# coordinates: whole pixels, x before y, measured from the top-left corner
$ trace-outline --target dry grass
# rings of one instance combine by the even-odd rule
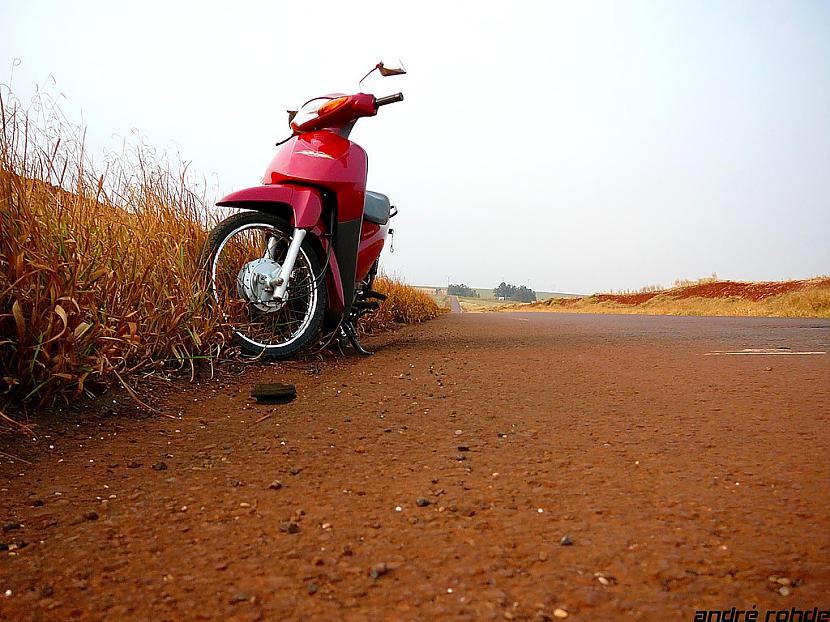
[[[382,303],[378,312],[365,317],[360,322],[361,328],[370,333],[390,328],[396,324],[403,324],[420,323],[436,317],[448,311],[436,303],[432,296],[420,289],[407,285],[395,277],[381,276],[375,280],[374,285],[375,290],[386,295],[387,299]]]
[[[153,159],[146,148],[107,164],[107,175],[96,176],[88,167],[82,139],[53,114],[45,117],[41,107],[35,116],[7,98],[0,102],[2,129],[0,140],[0,392],[6,401],[43,403],[58,395],[80,394],[89,383],[126,385],[129,377],[167,367],[190,365],[194,358],[217,352],[222,343],[219,321],[210,313],[205,286],[196,279],[197,260],[206,236],[204,203],[190,191],[185,177]]]
[[[521,311],[553,311],[566,312],[715,316],[807,317],[830,317],[830,282],[826,279],[816,279],[811,281],[805,281],[805,286],[789,291],[756,299],[733,295],[720,297],[683,296],[683,287],[660,293],[642,302],[630,303],[607,299],[607,295],[592,296],[575,299],[555,299],[532,305],[522,306]]]
[[[226,329],[209,303],[209,293],[198,264],[208,228],[216,221],[186,174],[186,167],[172,166],[143,144],[107,161],[104,175],[94,173],[84,153],[83,134],[65,122],[56,106],[45,100],[26,110],[9,95],[0,93],[0,399],[0,404],[46,404],[58,397],[78,396],[93,385],[121,384],[138,400],[131,385],[136,378],[164,371],[194,369],[194,361],[214,359],[225,350]],[[378,279],[378,289],[390,296],[379,313],[365,325],[375,331],[397,322],[421,322],[441,312],[430,298],[394,279]]]

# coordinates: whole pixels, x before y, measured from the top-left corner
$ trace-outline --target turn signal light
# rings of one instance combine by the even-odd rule
[[[318,112],[319,116],[330,113],[340,108],[345,105],[349,98],[346,96],[342,97],[339,97],[331,100],[319,107]]]

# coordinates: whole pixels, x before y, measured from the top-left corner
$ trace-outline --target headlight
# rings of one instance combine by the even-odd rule
[[[290,127],[296,131],[319,117],[333,112],[345,105],[349,98],[345,96],[333,98],[327,97],[315,98],[305,103],[290,122]]]

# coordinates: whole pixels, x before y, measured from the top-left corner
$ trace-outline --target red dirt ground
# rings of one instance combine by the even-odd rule
[[[678,299],[695,297],[706,298],[717,298],[738,297],[754,301],[758,301],[769,297],[800,290],[804,291],[819,288],[830,288],[830,278],[816,278],[816,279],[770,282],[752,282],[718,281],[651,292],[627,294],[598,294],[593,297],[598,302],[614,302],[622,304],[635,305],[642,304],[659,295],[663,295]],[[566,307],[583,300],[583,298],[558,299],[556,303]]]
[[[703,318],[502,313],[453,315],[368,341],[378,354],[280,367],[261,367],[156,392],[152,401],[168,416],[137,417],[130,402],[75,408],[55,422],[40,421],[37,440],[4,439],[0,461],[1,520],[0,620],[38,620],[537,620],[692,620],[698,608],[773,610],[830,606],[830,356],[707,356],[708,351],[759,348],[830,351],[830,321],[754,318]],[[299,398],[287,405],[257,405],[247,396],[252,385],[269,379],[296,383]]]

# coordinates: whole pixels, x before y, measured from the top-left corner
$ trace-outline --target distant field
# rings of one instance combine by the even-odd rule
[[[550,299],[528,305],[503,305],[504,310],[598,313],[623,313],[669,315],[798,317],[830,317],[830,277],[819,277],[811,279],[775,282],[744,282],[704,280],[695,284],[662,290],[623,294],[597,294],[590,296]]]
[[[479,294],[480,298],[469,298],[468,301],[475,301],[483,303],[487,301],[498,302],[504,301],[497,301],[493,293],[493,289],[481,288],[472,288]],[[536,291],[537,301],[541,301],[556,298],[567,298],[578,297],[578,294],[573,294],[557,292],[550,292]],[[436,297],[442,298],[446,296],[446,286],[416,286]],[[441,292],[436,295],[436,291]]]

